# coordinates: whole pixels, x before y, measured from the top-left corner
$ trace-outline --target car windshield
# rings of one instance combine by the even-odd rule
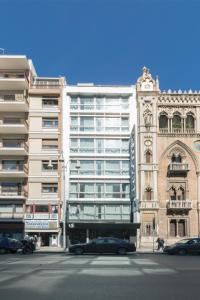
[[[175,244],[185,244],[189,242],[191,240],[189,239],[184,239],[179,241]]]

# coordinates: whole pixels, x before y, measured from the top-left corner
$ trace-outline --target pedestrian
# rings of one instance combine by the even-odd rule
[[[159,251],[161,248],[163,251],[164,247],[164,240],[165,239],[158,237],[156,241],[158,243],[158,247],[157,250]]]

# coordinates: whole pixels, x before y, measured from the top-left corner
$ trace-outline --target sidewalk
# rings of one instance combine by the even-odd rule
[[[64,253],[68,254],[68,250],[63,251],[65,250],[64,249],[60,247],[42,247],[37,249],[36,249],[35,253],[42,253],[46,254],[57,253],[61,253],[65,254]],[[137,254],[165,254],[161,251],[155,250],[153,252],[153,249],[139,248],[132,254],[136,253]]]

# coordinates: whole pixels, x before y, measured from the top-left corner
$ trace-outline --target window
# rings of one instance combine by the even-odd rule
[[[22,124],[22,122],[21,118],[10,117],[6,117],[3,119],[3,123],[6,124]]]
[[[194,119],[195,118],[191,115],[187,115],[186,122],[186,129],[194,129],[194,123],[195,125]]]
[[[54,161],[48,160],[50,161],[42,161],[42,170],[45,171],[54,171],[58,169],[58,161]]]
[[[58,128],[58,118],[42,118],[42,127],[45,128]]]
[[[44,98],[43,97],[42,102],[43,107],[57,107],[58,105],[58,99],[50,98]]]
[[[159,128],[162,129],[167,129],[168,127],[168,117],[165,115],[160,115],[159,122]]]
[[[8,148],[21,148],[23,146],[24,142],[24,140],[16,140],[4,139],[3,142],[3,147]]]
[[[23,161],[11,160],[2,160],[2,169],[5,170],[10,171],[14,170],[21,171],[23,170],[23,163],[24,163]]]
[[[172,163],[181,163],[182,162],[182,158],[180,154],[173,154],[171,160]]]
[[[80,130],[83,131],[89,131],[94,130],[94,118],[92,117],[80,117]]]
[[[36,205],[35,208],[35,212],[38,213],[48,213],[49,210],[48,205]]]
[[[12,182],[5,182],[1,183],[1,194],[8,195],[20,195],[21,193],[21,188],[22,188],[20,183]]]
[[[57,193],[58,191],[58,184],[56,183],[42,183],[42,193]]]
[[[58,149],[58,139],[42,139],[42,149],[45,150],[49,150]]]
[[[146,199],[147,201],[151,201],[152,199],[152,189],[149,187],[147,187],[146,190],[145,194],[146,192]]]
[[[172,125],[173,129],[181,129],[182,125],[181,124],[181,117],[177,114],[176,113],[173,117],[172,121]]]
[[[146,163],[152,163],[152,155],[150,151],[148,151],[150,150],[146,151],[145,158],[146,156]]]

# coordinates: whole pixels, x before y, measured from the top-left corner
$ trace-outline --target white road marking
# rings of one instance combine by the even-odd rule
[[[109,269],[105,268],[103,269],[84,269],[79,272],[80,275],[85,275],[102,276],[111,276],[115,277],[120,276],[118,277],[129,276],[139,276],[143,275],[141,271],[140,270],[132,269],[115,269],[117,268]]]
[[[80,265],[87,264],[89,261],[89,259],[83,259],[79,260],[81,259],[75,260],[74,260],[70,259],[72,260],[67,261],[69,260],[61,262],[62,266],[63,264],[66,265],[74,265],[72,264],[76,265]]]
[[[115,266],[122,265],[130,265],[130,261],[114,261],[116,260],[112,261],[113,260],[107,261],[109,260],[103,261],[104,260],[100,261],[93,261],[89,264],[94,265],[117,265]]]
[[[162,275],[176,273],[176,271],[172,269],[168,268],[163,268],[155,269],[157,268],[151,269],[143,268],[145,269],[142,269],[144,273],[154,275]]]
[[[157,265],[159,264],[155,262],[150,259],[131,259],[131,261],[138,265]]]
[[[131,260],[127,257],[116,256],[118,257],[109,256],[111,257],[107,256],[100,256],[94,259],[96,260],[111,261],[109,260],[114,261],[128,261]]]

